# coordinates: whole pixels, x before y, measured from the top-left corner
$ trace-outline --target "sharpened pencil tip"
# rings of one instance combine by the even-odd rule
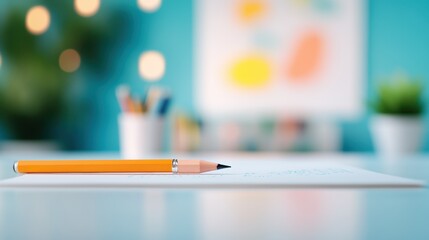
[[[231,168],[231,166],[224,165],[222,164],[218,164],[217,166],[217,170],[227,168]]]

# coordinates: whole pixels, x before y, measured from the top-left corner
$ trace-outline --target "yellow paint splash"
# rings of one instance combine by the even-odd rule
[[[267,85],[271,78],[272,72],[270,63],[265,57],[258,55],[251,55],[242,58],[235,62],[232,66],[230,70],[230,75],[232,80],[234,84],[241,87],[250,88],[257,88],[262,87]]]
[[[267,7],[265,2],[260,0],[245,0],[240,3],[239,8],[239,16],[242,21],[247,23],[252,22],[258,19],[263,16],[265,12]]]

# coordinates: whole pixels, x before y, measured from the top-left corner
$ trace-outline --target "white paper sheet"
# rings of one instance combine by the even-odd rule
[[[418,187],[423,186],[424,182],[399,177],[382,174],[348,166],[322,162],[304,162],[282,161],[269,160],[265,161],[222,161],[223,164],[230,164],[232,168],[195,175],[175,174],[28,174],[13,178],[4,180],[0,182],[0,187]]]

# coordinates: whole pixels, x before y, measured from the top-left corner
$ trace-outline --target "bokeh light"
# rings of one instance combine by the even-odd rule
[[[72,49],[68,49],[64,51],[63,51],[60,56],[59,59],[59,65],[62,70],[70,73],[75,71],[79,68],[81,60],[80,57],[79,53],[76,50]]]
[[[165,60],[163,55],[160,53],[156,51],[148,51],[141,54],[139,60],[139,70],[140,76],[144,79],[148,81],[155,81],[160,79],[164,75],[166,66]]]
[[[33,34],[39,35],[45,32],[48,28],[50,24],[50,14],[48,10],[45,7],[41,6],[33,6],[28,12],[26,16],[26,26],[29,32]]]
[[[88,17],[92,16],[96,14],[100,7],[100,0],[74,0],[74,7],[77,13],[82,16],[87,17]]]
[[[159,9],[160,5],[161,7],[162,0],[138,0],[138,5],[140,8],[142,10],[146,12],[154,12]]]

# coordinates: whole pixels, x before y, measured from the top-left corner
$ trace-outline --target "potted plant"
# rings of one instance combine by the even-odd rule
[[[424,127],[422,115],[424,108],[422,99],[423,85],[416,79],[404,76],[395,76],[383,82],[378,87],[376,100],[372,105],[376,115],[372,118],[371,127],[374,143],[377,151],[382,155],[389,157],[397,157],[418,152],[421,146]]]

